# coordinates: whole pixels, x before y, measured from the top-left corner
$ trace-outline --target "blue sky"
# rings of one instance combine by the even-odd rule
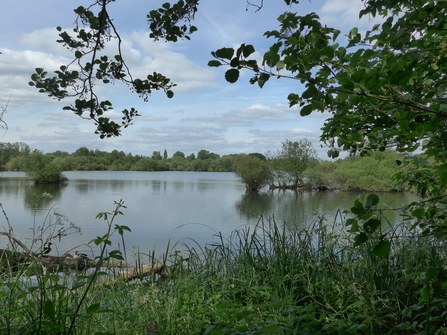
[[[123,39],[123,53],[135,77],[142,77],[155,71],[163,74],[176,83],[174,99],[169,99],[161,92],[154,92],[146,103],[121,85],[99,87],[99,96],[112,102],[116,109],[108,115],[118,121],[120,109],[135,107],[141,114],[129,128],[123,130],[122,136],[102,140],[94,133],[95,127],[92,121],[85,120],[61,108],[72,101],[55,101],[28,85],[35,67],[43,67],[50,73],[69,61],[71,54],[57,42],[57,25],[71,31],[76,16],[72,10],[80,5],[88,6],[91,1],[47,0],[3,0],[0,20],[0,106],[4,106],[10,100],[4,119],[10,130],[0,132],[1,142],[24,142],[34,148],[49,152],[60,150],[71,153],[80,147],[110,151],[116,149],[129,153],[150,156],[153,151],[167,150],[169,156],[179,150],[188,155],[204,149],[220,154],[276,151],[286,139],[294,141],[305,137],[312,142],[320,157],[325,159],[327,148],[320,148],[320,130],[326,115],[318,113],[305,117],[299,116],[299,108],[288,108],[287,94],[303,90],[300,83],[288,80],[271,80],[261,89],[248,83],[251,73],[245,72],[236,84],[229,84],[224,79],[225,68],[211,68],[206,65],[212,58],[210,52],[223,47],[236,47],[242,43],[255,45],[258,60],[273,41],[265,38],[263,32],[279,28],[275,18],[286,11],[302,13],[317,12],[324,23],[347,33],[354,26],[364,31],[373,24],[366,19],[358,21],[358,13],[364,3],[360,0],[303,0],[300,4],[289,7],[281,0],[264,0],[264,8],[257,12],[243,0],[202,0],[194,24],[199,30],[191,36],[191,41],[184,40],[176,43],[154,42],[149,37],[146,14],[167,1],[118,0],[110,5],[110,14]],[[251,0],[253,4],[262,0]]]

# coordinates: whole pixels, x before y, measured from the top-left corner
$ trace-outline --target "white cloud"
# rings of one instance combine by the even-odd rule
[[[234,126],[243,127],[252,125],[256,121],[286,121],[285,116],[288,112],[286,106],[282,104],[275,107],[270,107],[260,104],[256,104],[244,109],[236,110],[219,115],[213,116],[207,116],[183,119],[183,121],[217,122],[227,126]]]
[[[133,32],[123,44],[125,58],[128,51],[131,56],[130,60],[134,71],[134,75],[144,76],[156,72],[160,73],[169,78],[177,85],[174,92],[190,92],[195,90],[214,87],[219,87],[215,80],[219,73],[206,66],[200,65],[190,60],[183,54],[173,50],[173,45],[160,41],[156,42],[149,39],[146,32]]]
[[[364,28],[373,26],[371,22],[370,23],[370,18],[366,17],[359,19],[359,13],[365,6],[363,1],[355,0],[326,0],[326,1],[319,12],[322,20],[325,24],[336,27],[335,28],[343,30],[343,27],[350,29],[354,27],[362,27]]]
[[[10,106],[18,106],[22,107],[32,105],[48,103],[51,99],[47,95],[39,93],[35,88],[28,85],[31,80],[31,75],[35,72],[35,68],[40,67],[47,69],[57,69],[69,60],[65,58],[48,54],[38,51],[24,50],[26,51],[16,51],[0,48],[1,55],[0,56],[0,91],[7,93],[0,97],[0,104],[5,104],[9,97],[9,94],[12,94]]]

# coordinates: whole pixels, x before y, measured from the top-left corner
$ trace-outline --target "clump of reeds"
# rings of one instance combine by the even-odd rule
[[[261,219],[256,226],[247,227],[233,232],[228,239],[219,234],[216,242],[203,248],[191,248],[182,265],[189,275],[174,280],[171,303],[175,303],[174,311],[182,311],[186,303],[195,307],[189,312],[196,316],[195,324],[201,324],[211,334],[266,333],[303,334],[348,332],[353,333],[382,334],[433,333],[444,328],[447,286],[446,249],[445,244],[432,237],[422,236],[402,225],[393,228],[387,227],[386,234],[392,248],[387,256],[373,256],[371,252],[376,242],[373,235],[364,245],[354,246],[354,239],[341,224],[335,224],[321,217],[308,227],[289,227],[286,223],[280,224],[274,220]],[[188,298],[188,303],[176,295],[186,292],[198,299]]]
[[[443,242],[429,236],[422,236],[403,225],[388,227],[378,233],[377,239],[385,237],[390,243],[390,253],[384,256],[374,256],[371,252],[377,242],[373,234],[366,243],[356,246],[353,236],[339,223],[335,224],[322,216],[307,227],[291,227],[275,220],[262,218],[257,224],[234,231],[228,238],[216,233],[214,243],[203,246],[191,242],[182,253],[176,244],[157,260],[153,252],[146,255],[151,263],[159,261],[170,268],[170,278],[161,280],[155,275],[129,283],[115,281],[113,285],[89,284],[91,276],[76,276],[75,285],[70,286],[52,275],[43,275],[41,289],[23,285],[24,272],[13,281],[4,282],[4,290],[0,291],[0,333],[15,334],[236,334],[446,334],[447,272],[443,267],[447,260],[446,246]]]

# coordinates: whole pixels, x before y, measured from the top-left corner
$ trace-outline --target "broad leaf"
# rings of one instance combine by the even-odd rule
[[[383,240],[377,244],[371,252],[371,255],[374,256],[379,257],[386,256],[389,254],[390,250],[390,241],[386,240]]]
[[[225,79],[230,83],[234,83],[238,80],[239,76],[239,70],[235,69],[229,69],[231,70],[227,70],[225,74]]]

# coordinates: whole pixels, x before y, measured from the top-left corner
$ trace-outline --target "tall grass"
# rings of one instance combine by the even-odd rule
[[[322,217],[307,228],[289,227],[272,219],[261,219],[258,224],[235,231],[227,238],[218,234],[213,244],[191,246],[181,253],[175,251],[178,245],[168,249],[158,261],[153,253],[142,254],[141,262],[161,261],[170,268],[170,277],[166,280],[155,275],[129,283],[116,281],[109,285],[96,281],[89,285],[81,283],[92,279],[88,275],[76,277],[75,285],[56,284],[54,275],[42,274],[42,285],[35,289],[23,284],[26,272],[17,273],[5,272],[3,286],[0,292],[0,333],[11,334],[436,334],[447,334],[446,322],[447,300],[447,272],[444,268],[447,258],[445,244],[431,237],[421,236],[402,225],[387,230],[387,237],[392,247],[388,256],[372,256],[374,240],[360,246],[354,246],[354,240],[341,225],[333,223]]]

